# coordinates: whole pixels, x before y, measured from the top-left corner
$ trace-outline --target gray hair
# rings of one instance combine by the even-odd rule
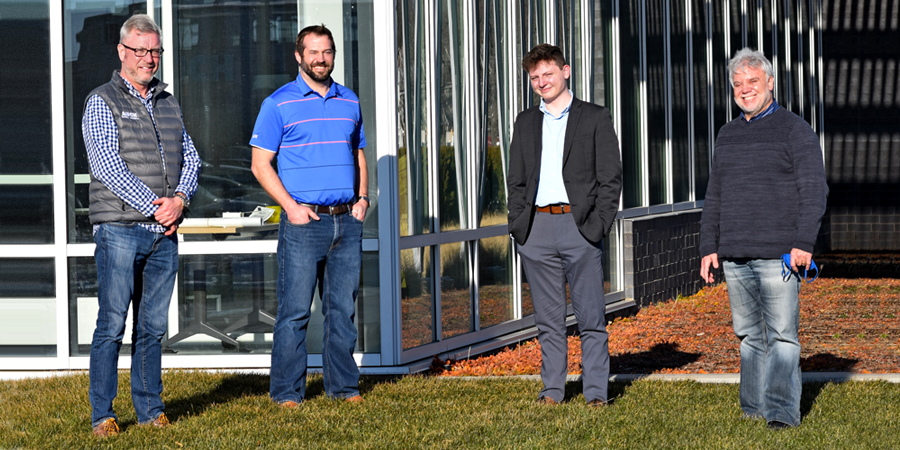
[[[734,86],[734,75],[736,71],[748,68],[758,69],[763,71],[770,77],[774,77],[774,70],[772,64],[761,51],[749,49],[745,47],[737,52],[734,56],[728,63],[727,67],[729,84]]]
[[[141,34],[152,32],[158,35],[161,40],[162,36],[160,28],[150,16],[145,14],[136,14],[127,19],[120,30],[120,44],[124,41],[132,31],[136,31]]]

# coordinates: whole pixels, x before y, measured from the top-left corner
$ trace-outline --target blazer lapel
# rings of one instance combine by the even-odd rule
[[[535,112],[533,120],[534,140],[533,144],[534,164],[534,169],[533,176],[536,180],[539,176],[541,168],[542,154],[542,134],[544,113],[539,108],[535,108]]]
[[[581,109],[580,107],[582,102],[576,98],[573,98],[567,121],[564,143],[563,165],[564,167],[570,154],[575,134],[581,114]]]

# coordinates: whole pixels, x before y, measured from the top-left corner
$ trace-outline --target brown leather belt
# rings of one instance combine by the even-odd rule
[[[346,204],[334,206],[327,206],[310,204],[299,202],[299,204],[307,207],[311,209],[315,214],[337,215],[344,214],[349,212],[351,208],[351,204]]]
[[[571,212],[571,208],[569,204],[564,204],[560,205],[550,205],[542,207],[535,207],[536,212],[555,214],[566,214]]]

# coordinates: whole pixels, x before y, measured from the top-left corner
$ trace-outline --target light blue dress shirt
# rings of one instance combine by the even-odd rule
[[[540,109],[543,113],[541,166],[539,182],[534,205],[541,207],[561,203],[570,203],[564,184],[562,173],[563,156],[565,135],[570,108],[574,97],[570,89],[570,102],[558,117],[550,113],[542,99],[540,103]]]

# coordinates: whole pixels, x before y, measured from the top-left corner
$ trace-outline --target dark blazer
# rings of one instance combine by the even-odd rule
[[[563,159],[563,178],[573,217],[581,234],[591,243],[597,243],[608,234],[618,209],[622,183],[622,168],[618,142],[608,109],[573,97],[565,133]],[[509,158],[508,189],[508,220],[510,232],[517,243],[524,244],[530,232],[535,211],[534,201],[539,183],[542,148],[543,112],[536,106],[519,113],[515,123]]]

